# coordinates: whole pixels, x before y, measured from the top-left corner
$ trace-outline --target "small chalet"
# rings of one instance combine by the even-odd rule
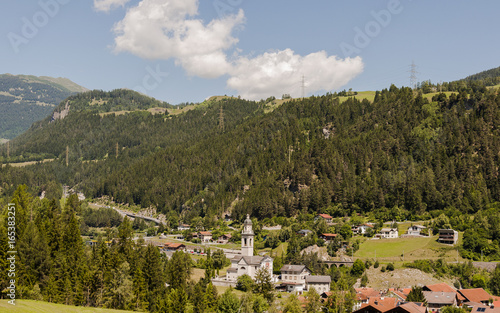
[[[318,294],[323,294],[321,293],[326,292],[330,291],[331,277],[329,276],[314,275],[310,275],[305,277],[306,288],[308,291],[312,289],[315,289]]]
[[[164,248],[164,250],[169,251],[178,251],[182,250],[182,251],[186,250],[186,246],[184,244],[180,243],[165,243]]]
[[[425,226],[417,225],[413,225],[409,227],[407,231],[407,235],[412,236],[422,236],[426,234],[422,232],[427,228]]]
[[[427,291],[423,291],[424,296],[427,302],[427,307],[430,312],[439,312],[442,307],[449,306],[457,306],[456,293],[454,292],[441,292]]]
[[[394,298],[384,297],[370,297],[367,303],[363,303],[359,309],[352,313],[383,313],[393,309],[397,307],[399,303],[398,299]]]
[[[304,229],[300,230],[296,233],[301,236],[305,236],[310,233],[312,233],[312,231],[307,229]]]
[[[328,214],[320,214],[315,217],[314,221],[316,221],[320,219],[324,219],[327,223],[331,223],[333,219],[333,217]]]
[[[384,238],[398,238],[398,230],[394,228],[383,228],[381,231],[381,237]]]
[[[407,302],[405,303],[400,305],[386,312],[387,313],[426,313],[427,309],[425,305],[423,303]]]
[[[337,236],[337,234],[325,233],[320,236],[321,239],[325,240],[326,243],[329,243],[334,240]]]
[[[462,295],[465,299],[464,303],[465,302],[481,303],[487,305],[489,305],[490,299],[494,299],[497,298],[491,295],[482,288],[474,288],[472,289],[462,289],[458,290],[458,293]]]
[[[363,225],[354,226],[350,229],[352,230],[354,234],[364,234],[366,233],[368,229],[373,229],[374,226],[370,224],[361,224]]]
[[[217,243],[225,244],[229,243],[228,242],[232,237],[232,235],[230,234],[224,234],[222,235],[218,238]]]
[[[183,231],[188,230],[190,229],[190,225],[186,224],[180,224],[177,229],[179,231]]]
[[[212,240],[212,233],[208,231],[201,231],[199,232],[198,233],[198,237],[201,241],[202,242],[211,242]]]
[[[439,231],[439,235],[438,242],[446,244],[451,244],[453,245],[457,243],[458,239],[458,232],[452,229],[440,229]]]

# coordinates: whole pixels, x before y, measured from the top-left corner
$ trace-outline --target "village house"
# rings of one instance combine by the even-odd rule
[[[306,288],[308,291],[312,289],[315,289],[318,294],[323,294],[321,293],[326,292],[330,291],[331,278],[330,276],[312,275],[308,275],[305,280]]]
[[[387,313],[426,313],[427,309],[427,308],[423,303],[407,302],[405,303],[400,305],[386,312]]]
[[[180,243],[165,243],[164,246],[164,250],[169,251],[182,251],[186,250],[186,246],[184,244]]]
[[[369,229],[373,229],[374,227],[373,225],[364,223],[366,224],[354,226],[350,229],[352,230],[353,234],[365,234],[368,230]]]
[[[496,297],[495,297],[491,295],[482,288],[473,288],[471,289],[462,289],[458,290],[458,293],[462,295],[465,299],[464,302],[480,303],[485,305],[489,305],[490,304],[490,300],[495,300]]]
[[[317,215],[314,219],[315,222],[320,219],[322,219],[326,221],[327,223],[331,223],[333,219],[333,217],[328,214],[321,214]]]
[[[442,307],[447,306],[457,306],[456,292],[441,292],[427,291],[423,291],[424,296],[427,302],[428,312],[439,312]]]
[[[305,236],[310,233],[312,233],[312,231],[307,229],[304,229],[300,230],[296,233],[301,236]]]
[[[352,313],[383,313],[388,311],[397,307],[399,303],[398,299],[394,298],[384,297],[370,297],[367,303],[363,303],[359,309]]]
[[[407,231],[407,235],[412,236],[422,236],[426,234],[422,232],[427,228],[425,226],[417,225],[413,225],[409,227]]]
[[[383,228],[381,231],[381,238],[398,238],[398,230],[394,228]]]
[[[325,240],[325,241],[327,244],[334,240],[337,236],[337,234],[325,233],[320,236],[321,239]]]
[[[457,243],[458,239],[458,232],[452,229],[440,229],[439,231],[439,235],[438,242],[446,244],[451,244],[453,245]]]
[[[183,231],[188,230],[190,229],[190,225],[186,224],[180,224],[177,229],[179,231]]]
[[[222,235],[218,238],[217,243],[226,244],[227,244],[232,237],[232,235],[230,234],[224,234]]]
[[[306,288],[305,283],[306,285],[306,277],[311,275],[311,271],[304,265],[288,265],[290,264],[284,266],[280,269],[281,273],[281,279],[282,283],[286,288],[287,291],[292,292],[302,292]]]
[[[199,232],[198,233],[198,238],[199,238],[201,242],[211,242],[212,240],[212,233],[208,231],[201,231]]]

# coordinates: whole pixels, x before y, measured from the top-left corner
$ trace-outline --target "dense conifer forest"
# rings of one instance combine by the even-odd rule
[[[431,99],[424,97],[422,91],[393,87],[376,92],[374,101],[358,100],[355,95],[341,104],[338,97],[330,94],[287,102],[271,111],[266,101],[254,102],[231,98],[218,101],[207,101],[182,114],[174,116],[137,111],[122,115],[99,115],[90,104],[105,97],[112,103],[136,103],[144,100],[143,96],[129,91],[102,92],[98,91],[72,96],[69,101],[80,105],[80,110],[71,110],[65,119],[53,121],[47,120],[34,124],[30,130],[12,142],[9,160],[4,146],[0,153],[3,163],[30,159],[57,158],[52,162],[21,168],[6,166],[0,170],[1,191],[4,204],[19,184],[26,184],[32,193],[39,194],[54,182],[71,186],[91,197],[109,196],[117,202],[156,208],[167,215],[180,215],[188,223],[193,217],[218,216],[231,209],[234,219],[241,219],[247,214],[260,218],[324,212],[337,216],[374,212],[383,220],[427,219],[439,217],[444,212],[448,220],[443,223],[462,230],[482,227],[481,240],[469,240],[466,232],[463,244],[472,256],[486,249],[494,256],[497,250],[499,237],[498,224],[490,221],[499,210],[500,188],[498,167],[500,155],[500,97],[495,89],[486,88],[481,81],[465,81],[464,89],[452,94],[438,93]],[[475,214],[486,222],[482,226],[467,217]],[[69,146],[69,166],[66,166],[65,148]],[[143,108],[159,103],[146,102]],[[224,128],[219,125],[222,111]]]

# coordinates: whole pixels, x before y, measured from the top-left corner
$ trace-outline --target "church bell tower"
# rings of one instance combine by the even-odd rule
[[[247,217],[244,223],[241,239],[242,251],[242,256],[253,256],[254,244],[254,235],[252,227],[252,222],[250,219],[248,214],[247,213]]]

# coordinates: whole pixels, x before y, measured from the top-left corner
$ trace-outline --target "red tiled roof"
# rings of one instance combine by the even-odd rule
[[[172,248],[178,248],[182,246],[186,246],[184,244],[180,243],[165,243],[165,247]]]
[[[427,288],[431,291],[438,292],[456,292],[456,290],[452,288],[452,287],[445,283],[440,283],[432,285],[427,285],[426,288]]]
[[[327,219],[333,219],[331,218],[333,217],[328,214],[319,214],[320,217]]]
[[[206,236],[210,236],[213,234],[211,232],[207,231],[200,231],[199,234]]]
[[[408,295],[409,295],[410,291],[411,293],[412,288],[404,288],[401,290],[403,294]]]
[[[394,298],[386,297],[371,297],[368,304],[362,304],[361,308],[364,308],[368,306],[371,306],[381,312],[385,312],[390,310],[396,307],[398,303],[398,299]]]
[[[408,295],[406,295],[402,292],[398,290],[393,290],[395,291],[391,291],[395,294],[401,298],[401,299],[406,300],[407,296]]]
[[[363,295],[364,300],[365,300],[371,297],[376,297],[380,296],[380,291],[376,290],[372,288],[362,287],[364,288],[355,288],[357,295]]]
[[[326,234],[322,234],[322,236],[327,237],[336,237],[337,235],[338,234],[324,233]]]
[[[409,313],[425,313],[426,311],[426,307],[421,303],[418,304],[414,302],[408,302],[399,306]]]
[[[496,298],[489,294],[482,288],[476,288],[472,289],[462,289],[458,290],[468,301],[475,302],[488,301],[489,299]]]

